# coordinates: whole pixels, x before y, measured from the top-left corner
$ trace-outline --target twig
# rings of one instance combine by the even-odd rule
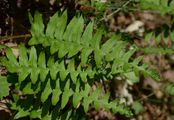
[[[5,36],[1,37],[0,35],[0,42],[2,42],[12,39],[22,38],[31,37],[31,34],[25,34],[23,35],[10,36]]]
[[[147,95],[148,96],[142,95],[142,94],[135,85],[134,88],[138,93],[138,94],[141,98],[136,101],[142,102],[140,101],[145,101],[150,97],[154,95],[154,92],[151,93]]]
[[[143,101],[154,95],[153,91],[152,93],[151,93],[146,96],[141,95],[141,98],[137,101]]]
[[[131,2],[134,0],[129,0],[126,2],[120,7],[113,12],[111,13],[107,16],[105,17],[107,18],[103,17],[100,21],[107,19],[105,20],[107,20],[113,16],[113,15],[117,13],[121,10]]]

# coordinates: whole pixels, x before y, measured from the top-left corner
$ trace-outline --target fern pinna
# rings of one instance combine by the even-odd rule
[[[149,69],[147,65],[138,65],[143,57],[139,57],[133,60],[130,60],[131,56],[135,53],[136,49],[135,46],[126,51],[126,43],[120,40],[120,36],[116,35],[110,38],[110,39],[103,43],[102,38],[103,32],[100,28],[93,32],[93,22],[91,22],[86,26],[85,26],[83,17],[74,17],[67,26],[67,13],[65,12],[60,16],[57,12],[51,17],[47,27],[44,26],[41,14],[36,12],[33,18],[30,14],[31,30],[32,36],[28,44],[32,47],[26,48],[22,43],[19,47],[19,59],[16,59],[11,50],[7,47],[6,54],[7,57],[2,59],[2,62],[9,72],[9,76],[16,75],[17,81],[14,83],[15,89],[23,93],[20,95],[12,94],[15,102],[11,103],[11,108],[18,111],[14,118],[16,119],[27,116],[31,118],[36,118],[48,120],[51,119],[79,119],[75,111],[81,110],[82,111],[88,112],[89,106],[93,105],[96,109],[103,108],[108,111],[129,116],[133,114],[130,109],[124,105],[120,103],[118,99],[111,101],[108,93],[101,95],[103,91],[102,86],[98,86],[96,89],[92,89],[94,82],[106,79],[111,79],[117,76],[123,76],[134,83],[139,81],[139,74],[142,73],[159,81],[159,76],[153,71]]]
[[[171,25],[170,26],[166,24],[164,25],[162,25],[154,30],[150,31],[152,32],[147,32],[145,35],[145,40],[146,42],[150,42],[151,39],[154,39],[156,44],[159,45],[162,43],[161,39],[162,40],[164,41],[162,42],[168,45],[169,44],[174,43],[173,40],[174,42],[174,20],[172,17],[171,21]],[[173,16],[174,14],[174,0],[142,0],[141,2],[140,0],[140,5],[143,10],[147,10],[151,9],[156,11],[163,16],[165,15],[169,15]],[[167,51],[169,50],[163,50],[165,54],[166,53],[171,53]],[[160,52],[160,49],[159,50]]]
[[[153,40],[154,38],[156,45],[159,45],[163,43],[164,44],[168,46],[172,46],[174,42],[174,18],[172,21],[172,25],[170,26],[164,24],[164,25],[157,28],[152,31],[148,32],[146,32],[145,36],[145,40],[147,43],[151,42],[152,38]]]
[[[167,13],[174,15],[174,6],[173,8],[174,4],[174,1],[172,0],[141,0],[140,3],[140,4],[142,8],[148,10],[146,9],[158,10],[156,11],[160,12],[161,15],[165,15]]]

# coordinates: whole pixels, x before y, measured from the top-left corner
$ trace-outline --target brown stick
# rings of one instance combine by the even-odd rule
[[[22,38],[31,37],[31,34],[25,34],[23,35],[10,36],[2,36],[4,37],[0,36],[0,42],[4,42],[9,40],[12,39]]]

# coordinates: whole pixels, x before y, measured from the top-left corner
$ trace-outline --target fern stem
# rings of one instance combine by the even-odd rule
[[[23,34],[25,35],[21,35],[11,36],[2,36],[4,37],[0,36],[0,42],[4,42],[11,39],[24,38],[31,37],[31,34]]]
[[[129,0],[126,2],[120,7],[113,12],[111,13],[107,16],[102,18],[100,21],[105,20],[107,21],[109,19],[115,14],[119,12],[120,11],[125,7],[131,2],[134,0]]]

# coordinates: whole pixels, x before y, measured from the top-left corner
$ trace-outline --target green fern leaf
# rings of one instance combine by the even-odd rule
[[[61,45],[61,41],[60,43],[58,42],[52,42],[52,44],[50,48],[50,53],[52,54],[56,53],[59,49]]]
[[[89,48],[84,48],[83,50],[82,48],[81,55],[81,65],[84,66],[86,65],[88,59],[87,55],[88,56],[92,53],[93,49]]]
[[[58,102],[60,98],[60,96],[62,92],[60,88],[60,83],[58,82],[60,82],[58,78],[56,81],[56,87],[57,88],[53,89],[52,96],[52,100],[51,98],[52,104],[52,105],[56,105]]]
[[[63,38],[63,34],[65,30],[67,23],[67,11],[66,11],[61,15],[62,16],[57,19],[59,22],[58,21],[56,27],[57,29],[55,31],[55,36],[57,40],[62,40]]]
[[[29,94],[37,94],[40,90],[40,84],[32,84],[31,82],[27,84],[26,85],[22,90],[23,94],[26,94],[24,95]]]
[[[68,57],[69,58],[77,54],[82,48],[83,47],[77,44],[72,45],[74,44],[72,42],[71,46],[68,47],[68,52],[69,50]]]
[[[72,96],[73,92],[73,91],[70,87],[70,81],[69,79],[66,83],[62,96],[61,106],[62,110],[66,105],[67,104],[70,97]]]
[[[17,66],[15,67],[19,66],[19,65],[16,58],[11,49],[12,48],[7,48],[6,51],[6,55],[10,63],[13,63],[13,66]]]
[[[58,66],[58,61],[56,62],[54,62],[54,58],[52,57],[50,57],[47,64],[49,68],[50,72],[50,75],[53,80],[56,80],[57,74],[59,70],[58,68],[57,70]]]
[[[59,120],[72,120],[70,118],[72,113],[72,109],[68,109],[63,115],[62,114]]]
[[[37,82],[40,71],[40,69],[38,68],[34,68],[31,70],[31,74],[30,77],[33,84],[35,84]]]
[[[100,49],[95,49],[94,52],[94,56],[95,62],[98,68],[101,64],[102,62],[102,51],[98,50]]]
[[[133,83],[135,83],[139,82],[139,77],[133,72],[129,72],[124,74],[127,78],[129,80]]]
[[[49,23],[47,24],[46,33],[45,31],[46,36],[47,36],[53,39],[54,38],[55,30],[56,32],[56,28],[58,21],[57,23],[58,13],[55,13],[50,19]]]
[[[51,86],[50,83],[50,78],[47,82],[43,92],[42,91],[41,97],[41,101],[44,103],[48,98],[48,97],[52,92]]]
[[[92,22],[88,24],[82,36],[82,44],[87,46],[88,48],[90,44],[90,40],[91,42],[92,40],[93,35],[92,37],[93,34],[93,22]]]
[[[76,109],[78,107],[82,98],[81,94],[76,92],[75,92],[73,96],[73,105]]]
[[[21,67],[19,71],[19,78],[18,79],[20,83],[25,80],[30,73],[31,73],[32,69],[23,67]]]
[[[20,56],[19,57],[19,62],[20,66],[24,66],[28,67],[29,66],[28,61],[27,50],[24,45],[25,44],[21,44],[19,48],[20,48],[19,51]]]
[[[45,53],[43,52],[41,52],[38,59],[38,66],[41,68],[46,68]]]
[[[41,119],[41,111],[42,113],[41,109],[37,110],[32,110],[30,113],[30,118],[34,119],[38,119],[36,118]]]
[[[60,46],[58,54],[59,58],[63,58],[68,52],[68,50],[69,44],[66,44],[60,43],[60,44],[59,48]]]
[[[83,105],[85,113],[87,113],[89,109],[89,105],[92,103],[92,99],[91,99],[88,97],[84,97],[83,101]]]
[[[38,59],[38,66],[40,69],[39,73],[40,71],[40,79],[43,83],[44,81],[45,80],[47,75],[49,71],[46,67],[45,53],[43,52],[41,52]]]
[[[32,36],[33,36],[31,40],[30,38],[29,45],[32,45],[37,44],[41,42],[41,40],[44,40],[39,38],[41,37],[39,36],[42,36],[43,38],[44,34],[44,26],[42,18],[42,15],[37,11],[36,11],[33,19],[31,16],[32,15],[29,15],[30,21],[32,25],[31,30]]]
[[[51,115],[47,115],[43,117],[42,120],[52,120],[51,117]]]
[[[64,61],[61,61],[60,66],[59,65],[60,72],[59,72],[61,80],[64,81],[66,78],[68,74],[69,73],[65,70]]]
[[[68,70],[70,74],[71,78],[74,84],[75,82],[76,84],[78,74],[80,74],[76,71],[75,70],[75,65],[74,67],[75,63],[74,59],[73,59],[69,62],[68,66]]]
[[[124,54],[123,59],[126,63],[128,63],[130,58],[136,51],[136,49],[131,49],[133,50],[130,50]]]
[[[0,87],[1,85],[0,90],[0,100],[4,97],[9,95],[9,89],[10,91],[9,87],[9,83],[7,82],[7,78],[3,76],[0,75]]]
[[[63,38],[67,41],[74,41],[78,43],[80,43],[80,38],[83,30],[84,22],[83,18],[82,17],[78,18],[74,17],[71,21],[67,27],[66,32],[65,30],[64,37]]]
[[[109,106],[107,106],[110,94],[108,93],[107,93],[99,100],[95,100],[94,102],[94,106],[98,111],[101,107],[105,108],[106,111],[109,111],[110,107],[109,109]]]
[[[29,65],[37,68],[37,55],[35,47],[31,47],[29,58]]]
[[[98,29],[93,38],[91,41],[91,46],[96,49],[100,49],[100,42],[102,37],[103,31],[100,29]]]
[[[167,84],[166,84],[164,88],[166,94],[167,93],[168,95],[172,95],[173,97],[174,93],[174,84],[173,83],[169,83]]]
[[[120,39],[120,36],[116,36],[116,35],[112,37],[103,44],[101,48],[103,52],[104,53],[106,54],[104,55],[110,54],[108,53],[112,50],[113,46],[114,48],[117,42],[115,41]]]
[[[76,109],[79,105],[81,100],[82,100],[82,96],[80,91],[79,93],[80,84],[80,80],[79,79],[76,83],[76,88],[75,92],[73,96],[73,101],[72,99],[73,103],[73,105]]]
[[[14,117],[14,119],[17,119],[28,116],[29,114],[30,116],[30,112],[26,110],[20,110]]]
[[[80,71],[80,76],[83,82],[87,82],[87,73],[82,71],[81,73]]]

